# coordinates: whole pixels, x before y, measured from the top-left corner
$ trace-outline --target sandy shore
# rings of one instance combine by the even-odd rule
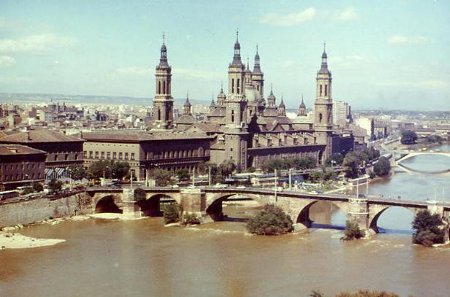
[[[16,249],[31,248],[49,246],[55,245],[66,241],[63,239],[42,239],[25,236],[21,234],[17,233],[8,232],[0,231],[0,250],[5,249]]]

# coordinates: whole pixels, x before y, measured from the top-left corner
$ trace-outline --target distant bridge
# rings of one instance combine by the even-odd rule
[[[450,157],[450,152],[434,152],[426,151],[424,152],[404,152],[402,153],[400,152],[402,156],[399,159],[395,160],[395,165],[407,172],[421,173],[436,174],[440,174],[450,172],[450,166],[447,169],[434,171],[429,171],[417,170],[402,164],[401,163],[406,160],[419,155],[440,155],[448,157]],[[450,164],[450,160],[449,159],[449,164]],[[398,151],[395,153],[399,153]]]
[[[292,218],[294,222],[309,228],[312,222],[309,215],[310,207],[320,201],[327,201],[337,206],[348,218],[356,221],[362,230],[378,232],[378,220],[382,213],[390,207],[397,206],[406,208],[414,212],[427,209],[432,213],[437,213],[448,221],[450,213],[450,203],[444,203],[433,201],[423,201],[383,199],[379,197],[370,196],[366,198],[360,198],[339,194],[308,194],[291,191],[283,191],[277,192],[273,189],[251,188],[237,188],[233,187],[225,188],[204,187],[200,188],[144,188],[146,193],[145,200],[135,201],[132,191],[128,189],[115,189],[95,187],[87,188],[87,193],[92,197],[93,206],[96,212],[102,212],[112,206],[118,211],[122,210],[124,214],[135,216],[147,215],[152,216],[161,214],[161,204],[175,201],[181,205],[184,212],[196,214],[205,221],[212,220],[218,220],[223,219],[222,202],[232,198],[248,198],[257,202],[262,205],[270,203],[279,206]]]

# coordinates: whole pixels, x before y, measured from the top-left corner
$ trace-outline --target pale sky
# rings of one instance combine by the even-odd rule
[[[184,97],[188,91],[190,98],[208,101],[219,92],[222,80],[226,85],[228,64],[232,61],[235,32],[238,27],[243,62],[249,57],[252,69],[256,45],[258,43],[262,70],[265,75],[265,96],[269,95],[271,83],[278,103],[282,95],[288,108],[298,108],[303,93],[308,109],[312,106],[315,95],[315,77],[320,65],[324,40],[327,48],[329,68],[333,76],[333,99],[347,101],[355,108],[450,110],[450,1],[266,1],[262,0],[250,1],[91,1],[40,1],[0,0],[0,92],[127,96],[152,98],[154,94],[154,70],[159,61],[159,54],[163,32],[165,32],[169,63],[173,71],[172,95],[176,98]]]

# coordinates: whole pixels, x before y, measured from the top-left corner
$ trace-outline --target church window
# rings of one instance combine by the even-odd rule
[[[158,107],[158,118],[157,116],[158,120],[161,120],[161,111]]]
[[[166,94],[167,94],[166,91],[166,83],[167,82],[163,81],[163,93]]]
[[[231,113],[231,122],[234,123],[234,110],[232,110]]]
[[[237,90],[237,94],[240,94],[240,80],[238,77],[236,86]]]
[[[204,155],[204,150],[201,146],[198,150],[198,155],[199,157],[203,157]]]
[[[329,95],[328,94],[328,88],[327,87],[329,86],[325,85],[325,96]]]
[[[135,159],[135,154],[133,153],[131,153],[131,155],[130,159],[133,160]]]
[[[322,85],[320,85],[320,96],[322,96]]]
[[[323,116],[322,113],[319,113],[319,123],[323,122],[322,121]]]
[[[231,79],[231,84],[232,88],[231,93],[234,93],[234,79]]]

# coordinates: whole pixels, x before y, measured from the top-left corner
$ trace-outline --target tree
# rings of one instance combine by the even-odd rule
[[[232,174],[236,168],[236,167],[235,163],[231,160],[227,160],[220,164],[218,170],[221,175],[226,178]]]
[[[401,132],[401,143],[407,145],[414,144],[418,138],[416,133],[413,131],[409,130],[405,130]]]
[[[326,159],[326,164],[328,165],[332,165],[332,161],[333,161],[333,165],[341,165],[344,159],[344,156],[342,154],[338,153],[334,153]]]
[[[354,178],[358,177],[358,173],[359,169],[360,159],[356,153],[354,152],[351,152],[347,153],[343,161],[343,165],[345,168],[345,176],[350,178]]]
[[[346,223],[346,228],[345,228],[343,240],[349,240],[358,239],[364,237],[364,234],[355,221],[347,220]]]
[[[146,194],[145,190],[141,188],[138,188],[134,190],[134,198],[136,202],[142,201],[146,199]]]
[[[190,175],[188,170],[186,169],[181,169],[177,171],[176,170],[176,174],[179,180],[181,181],[185,181],[190,179]]]
[[[33,188],[31,187],[25,187],[22,192],[22,195],[26,195],[34,192]]]
[[[120,161],[118,162],[112,162],[111,175],[114,178],[118,179],[122,179],[129,174],[130,166],[128,162]]]
[[[177,203],[168,203],[170,204],[165,204],[163,207],[163,216],[165,224],[175,223],[176,222],[180,221],[180,216],[181,208],[179,204]]]
[[[44,188],[42,184],[38,182],[34,182],[32,185],[33,190],[36,192],[40,192],[44,190]]]
[[[75,180],[80,180],[86,177],[87,177],[87,172],[83,166],[81,165],[70,165],[67,169],[70,177]]]
[[[443,243],[444,239],[444,230],[442,229],[443,223],[441,217],[437,214],[432,214],[427,210],[422,210],[417,213],[412,223],[413,233],[412,237],[413,243],[421,244],[425,246],[430,246],[436,243]]]
[[[283,210],[279,207],[272,204],[267,204],[262,211],[248,221],[247,228],[250,233],[261,235],[278,235],[287,233],[293,231],[293,223],[289,215],[286,215]]]
[[[55,178],[52,178],[48,184],[49,188],[52,193],[60,191],[62,188],[62,181],[58,180]]]
[[[166,186],[172,183],[171,179],[173,175],[172,172],[162,169],[156,168],[150,172],[150,176],[154,179],[155,179],[156,186]]]
[[[375,174],[378,176],[385,176],[389,174],[391,167],[389,160],[385,157],[380,157],[377,163],[375,164],[373,169]]]
[[[112,174],[112,165],[110,161],[106,160],[100,160],[91,164],[88,169],[88,173],[95,179],[99,179],[100,177],[111,178]]]

